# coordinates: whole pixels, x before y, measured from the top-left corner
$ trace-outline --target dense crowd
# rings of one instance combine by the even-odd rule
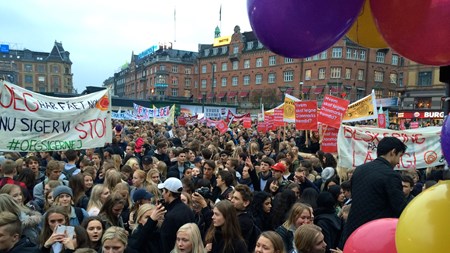
[[[398,217],[409,201],[438,181],[447,179],[450,175],[444,167],[422,168],[400,172],[392,170],[407,147],[396,138],[386,137],[378,145],[377,152],[378,158],[355,169],[338,168],[336,155],[320,151],[320,137],[317,132],[306,133],[289,127],[263,134],[252,128],[232,125],[224,135],[217,130],[203,125],[177,126],[154,125],[148,122],[116,121],[112,126],[113,140],[102,148],[33,153],[4,153],[0,158],[0,252],[106,252],[140,252],[144,253],[157,252],[214,252],[246,252],[309,253],[340,252],[348,236],[357,228],[368,221],[385,217]]]

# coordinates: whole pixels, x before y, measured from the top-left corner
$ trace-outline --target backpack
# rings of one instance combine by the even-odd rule
[[[70,169],[68,170],[63,169],[62,171],[62,175],[63,173],[68,181],[70,178],[73,174],[78,168],[75,166]]]
[[[82,211],[82,208],[78,207],[74,207],[75,209],[75,213],[80,225],[81,225],[84,219],[84,215]]]

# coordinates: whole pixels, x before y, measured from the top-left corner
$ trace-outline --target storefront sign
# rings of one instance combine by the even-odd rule
[[[444,112],[442,111],[417,111],[415,112],[399,112],[397,116],[399,117],[397,118],[404,118],[408,119],[419,118],[425,118],[440,119],[444,118]]]

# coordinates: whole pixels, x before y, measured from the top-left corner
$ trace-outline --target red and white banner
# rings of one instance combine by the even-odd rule
[[[346,168],[352,168],[376,159],[377,155],[377,146],[381,139],[388,136],[395,137],[401,140],[407,147],[406,152],[401,156],[399,164],[396,169],[419,169],[436,166],[444,164],[444,158],[442,152],[440,140],[441,127],[430,127],[399,131],[378,128],[360,127],[342,126],[339,131],[338,138],[338,146],[339,166]]]
[[[265,122],[258,122],[257,129],[258,132],[266,133],[267,131],[267,123]]]
[[[251,128],[251,122],[252,124],[251,117],[245,117],[243,120],[243,127],[246,128]]]
[[[343,117],[346,111],[349,104],[348,100],[343,99],[329,95],[326,95],[323,101],[320,111],[318,115],[318,122],[319,122],[334,128],[339,128]]]
[[[284,120],[283,122],[284,116],[284,111],[281,107],[280,109],[274,109],[274,124],[276,127],[280,126],[284,126]]]
[[[250,117],[250,113],[242,114],[235,114],[229,110],[228,111],[226,118],[226,121],[229,122],[231,120],[233,120],[233,122],[240,121],[244,119],[246,117]]]
[[[295,119],[296,129],[299,130],[317,130],[318,126],[317,117],[317,101],[297,101],[299,102],[295,102]]]
[[[266,124],[266,131],[272,130],[276,130],[276,127],[274,123],[274,115],[265,115],[264,120],[264,121]]]
[[[228,130],[228,126],[226,122],[222,120],[221,120],[219,121],[215,124],[215,125],[217,129],[218,129],[221,134],[223,134]]]
[[[330,127],[327,127],[323,134],[322,142],[321,145],[321,149],[323,152],[330,153],[336,153],[338,152],[337,147],[337,138],[339,129],[334,128]]]

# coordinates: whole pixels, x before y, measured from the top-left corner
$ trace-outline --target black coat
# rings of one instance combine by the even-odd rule
[[[225,250],[225,242],[223,238],[221,230],[216,228],[215,233],[212,244],[212,248],[211,253],[243,253],[247,252],[247,247],[244,241],[244,240],[239,239],[235,238],[231,238],[232,244],[232,248]]]
[[[406,205],[406,200],[402,188],[402,183],[400,175],[394,170],[392,165],[384,158],[378,156],[374,161],[358,166],[355,171],[351,179],[352,204],[347,222],[344,228],[342,239],[343,239],[339,246],[343,245],[352,232],[362,225],[373,220],[383,218],[398,218]]]
[[[157,222],[149,218],[144,226],[140,224],[138,226],[129,237],[128,244],[128,248],[135,250],[141,253],[157,253],[161,252],[161,241],[159,232],[157,230]]]
[[[286,252],[291,252],[294,248],[293,244],[294,238],[294,233],[290,230],[289,230],[282,225],[277,228],[276,228],[275,232],[277,232],[281,237],[283,241],[285,248]]]
[[[164,221],[160,229],[160,233],[162,245],[162,253],[169,253],[174,247],[176,239],[176,234],[179,228],[186,223],[195,222],[194,214],[192,210],[179,199],[181,198],[177,198],[166,206],[167,212],[165,216]]]
[[[41,252],[38,246],[31,242],[27,237],[23,236],[22,236],[18,242],[8,251],[4,252],[7,253],[39,253]]]
[[[324,240],[327,244],[326,248],[326,252],[330,252],[330,249],[336,249],[338,246],[342,230],[342,222],[340,218],[336,214],[336,210],[334,209],[327,210],[323,209],[318,209],[314,210],[314,219],[314,223],[318,226],[322,228],[322,233],[324,236]]]

